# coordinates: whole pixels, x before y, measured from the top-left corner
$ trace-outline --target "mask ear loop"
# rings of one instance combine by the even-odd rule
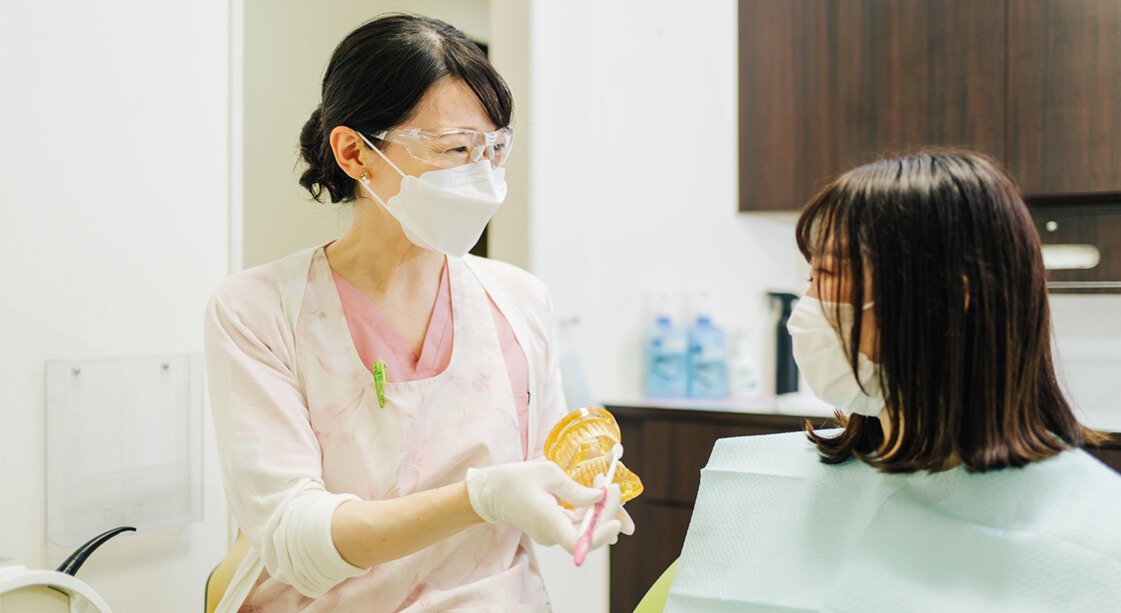
[[[367,139],[365,135],[358,133],[360,137],[367,145],[371,149],[393,168],[399,174],[403,177],[408,176],[400,170],[389,158],[382,153],[379,148],[375,146]]]
[[[406,175],[375,146],[360,132],[356,132],[365,143],[371,149],[404,178]],[[363,186],[378,203],[383,207],[388,208],[385,202],[378,196],[369,183],[368,175],[364,170],[360,178],[360,182]]]
[[[383,208],[387,206],[385,203],[374,191],[370,185],[367,172],[363,171],[360,177],[359,182],[366,190]]]

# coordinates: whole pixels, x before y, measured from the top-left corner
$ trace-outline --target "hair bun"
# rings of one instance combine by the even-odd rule
[[[328,183],[327,168],[324,154],[330,152],[326,137],[323,133],[322,120],[322,105],[318,105],[302,128],[300,134],[300,156],[309,167],[301,174],[299,182],[318,202],[324,187],[334,194],[334,191]]]

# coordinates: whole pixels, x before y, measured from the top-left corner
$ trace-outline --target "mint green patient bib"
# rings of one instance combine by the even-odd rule
[[[887,475],[856,459],[837,465],[824,465],[803,432],[718,440],[702,475],[696,506],[666,605],[666,612],[735,611],[889,611],[895,613],[914,611],[1121,611],[1121,476],[1080,449],[1023,467],[972,475],[962,467],[934,474]]]

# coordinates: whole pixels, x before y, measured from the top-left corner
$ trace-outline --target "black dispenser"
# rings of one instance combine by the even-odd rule
[[[792,312],[794,302],[800,297],[794,294],[781,292],[768,292],[773,309],[779,312],[776,328],[775,347],[776,347],[775,360],[776,373],[775,390],[776,395],[794,392],[798,391],[799,372],[793,356],[791,337],[787,329],[787,322]]]

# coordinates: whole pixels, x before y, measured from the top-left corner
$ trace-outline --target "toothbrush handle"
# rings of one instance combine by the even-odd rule
[[[590,547],[592,537],[597,520],[605,505],[607,496],[607,488],[605,485],[602,489],[604,495],[602,500],[596,503],[591,513],[591,517],[587,528],[577,541],[574,550],[574,561],[576,566],[581,566],[585,560]]]

